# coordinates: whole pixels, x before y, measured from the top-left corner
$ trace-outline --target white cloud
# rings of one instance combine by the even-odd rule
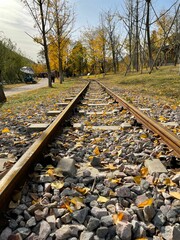
[[[12,0],[0,0],[0,30],[1,34],[3,32],[4,37],[12,39],[11,40],[11,41],[17,44],[17,48],[21,50],[25,55],[26,57],[30,57],[32,59],[36,61],[37,59],[37,53],[41,50],[41,46],[33,41],[26,33],[26,31],[29,35],[33,36],[37,34],[37,30],[33,28],[34,23],[33,20],[29,14],[27,10],[21,2],[22,1]]]

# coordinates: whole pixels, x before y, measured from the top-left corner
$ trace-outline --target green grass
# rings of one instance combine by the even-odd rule
[[[140,93],[148,96],[152,96],[161,99],[165,99],[170,102],[172,102],[175,104],[180,104],[180,79],[179,70],[180,66],[175,67],[173,66],[168,66],[166,67],[162,67],[158,70],[154,70],[151,74],[147,73],[139,74],[141,73],[129,73],[126,77],[122,74],[110,75],[106,75],[104,79],[100,77],[100,80],[107,84],[111,86],[118,86],[119,89],[130,91],[136,94],[140,94]]]
[[[21,93],[10,97],[8,97],[8,101],[3,104],[0,104],[1,109],[1,113],[3,113],[7,111],[8,110],[19,112],[23,111],[23,110],[33,106],[44,102],[47,103],[51,98],[55,98],[60,97],[62,93],[67,91],[67,90],[76,88],[81,86],[83,84],[77,79],[66,79],[63,84],[59,84],[58,82],[54,84],[53,83],[53,88],[51,88],[47,87],[35,90],[29,91],[25,93]]]

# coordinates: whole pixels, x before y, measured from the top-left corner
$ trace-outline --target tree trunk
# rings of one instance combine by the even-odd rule
[[[148,45],[149,61],[149,66],[151,69],[153,61],[152,56],[151,42],[150,35],[149,19],[150,8],[150,4],[151,0],[146,0],[147,4],[147,14],[146,23],[146,27],[147,39]]]
[[[48,75],[48,86],[51,87],[52,87],[51,75],[51,71],[49,59],[48,50],[46,35],[45,25],[43,11],[42,3],[39,5],[40,9],[41,18],[42,30],[43,40],[44,52],[45,56],[46,64]]]
[[[3,87],[1,73],[1,69],[0,72],[0,102],[2,103],[6,101],[6,97],[3,90]]]

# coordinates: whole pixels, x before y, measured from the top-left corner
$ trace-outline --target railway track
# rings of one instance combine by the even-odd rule
[[[179,186],[179,174],[172,167],[172,161],[178,161],[180,154],[180,142],[176,136],[116,95],[102,84],[93,81],[85,86],[76,97],[72,99],[65,108],[27,151],[23,155],[0,181],[0,208],[2,213],[6,218],[9,226],[1,228],[1,239],[5,235],[19,236],[23,239],[134,239],[145,237],[164,237],[168,230],[176,240],[174,232],[179,231],[175,223],[179,224],[178,208]],[[169,209],[174,212],[174,216],[160,221],[160,214],[164,214],[160,207],[168,203]],[[168,170],[160,163],[159,158],[163,159]],[[17,218],[20,213],[21,221]],[[159,198],[163,201],[159,204]],[[161,157],[157,155],[161,152]]]

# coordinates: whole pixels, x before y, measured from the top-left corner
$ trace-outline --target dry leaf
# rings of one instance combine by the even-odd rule
[[[140,135],[141,140],[142,139],[146,139],[148,137],[147,134],[144,133]]]
[[[141,178],[142,180],[141,176],[136,176],[135,175],[134,180],[136,184],[140,184],[141,182]]]
[[[93,151],[94,154],[99,155],[100,155],[100,152],[98,147],[97,145]]]
[[[53,189],[60,189],[64,186],[64,182],[60,181],[55,181],[51,183],[52,190]]]
[[[3,129],[2,132],[3,133],[9,133],[10,132],[9,127],[8,129],[7,127]]]
[[[168,119],[163,116],[160,116],[159,119],[159,121],[164,122],[168,121],[166,120]]]
[[[79,210],[80,209],[82,209],[80,208],[85,206],[83,202],[83,198],[77,197],[75,197],[71,199],[70,202],[74,204],[77,210],[78,209]]]
[[[142,177],[146,177],[148,174],[148,168],[144,167],[143,166],[140,170],[141,175]]]
[[[104,203],[108,201],[109,199],[105,197],[101,196],[98,196],[100,197],[96,200],[99,202]]]
[[[121,212],[117,214],[113,214],[112,219],[113,217],[114,224],[116,224],[116,226],[118,222],[121,221],[122,221],[124,214],[125,213]]]
[[[171,196],[175,198],[180,200],[180,192],[169,192],[170,196]]]
[[[167,185],[168,186],[176,186],[177,184],[172,181],[172,180],[168,178],[164,180],[163,184]]]
[[[148,199],[143,202],[138,204],[139,209],[140,208],[144,208],[143,207],[152,205],[153,201],[153,198],[150,198]]]
[[[105,169],[116,170],[118,168],[111,163],[108,164],[107,163],[104,167]]]
[[[54,174],[54,169],[48,169],[46,172],[49,176],[53,176]]]
[[[90,190],[90,188],[84,187],[86,188],[74,187],[74,189],[84,195],[88,193]]]

